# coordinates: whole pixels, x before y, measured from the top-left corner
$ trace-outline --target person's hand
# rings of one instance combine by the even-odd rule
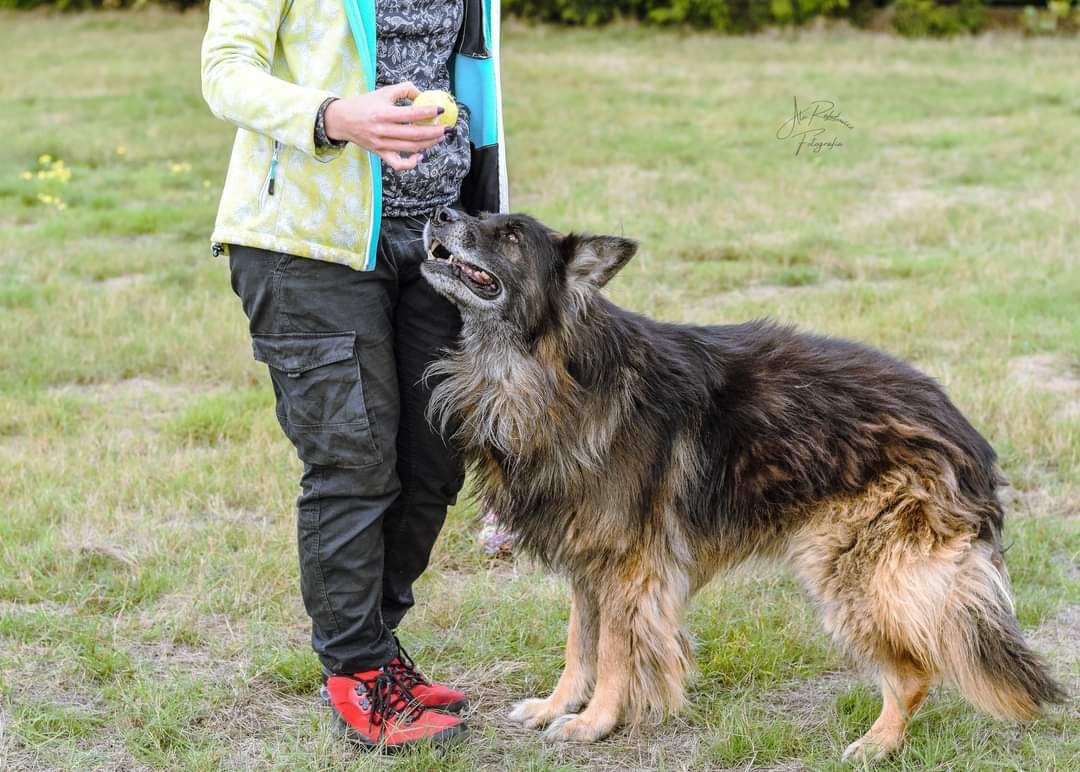
[[[433,105],[424,107],[396,106],[395,101],[415,98],[419,92],[413,84],[406,82],[377,89],[359,96],[339,99],[327,106],[324,116],[326,135],[332,140],[346,140],[375,153],[392,168],[399,171],[412,169],[419,163],[422,151],[444,138],[449,130],[441,126],[409,125],[415,122],[430,120],[438,114],[439,108]]]

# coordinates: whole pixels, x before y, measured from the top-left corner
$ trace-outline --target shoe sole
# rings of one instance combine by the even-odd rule
[[[351,743],[370,751],[378,751],[388,754],[393,754],[426,744],[448,744],[460,740],[469,730],[464,723],[449,727],[437,733],[424,738],[396,745],[392,745],[382,742],[373,742],[348,724],[337,712],[333,710],[327,695],[321,691],[320,697],[326,707],[330,708],[333,716],[336,729]],[[451,705],[460,706],[459,710],[468,704],[467,699]]]
[[[456,702],[441,706],[430,706],[428,709],[444,713],[459,714],[463,712],[469,705],[468,699],[463,699]]]
[[[444,747],[460,740],[468,731],[466,727],[461,724],[447,728],[437,733],[424,738],[398,744],[390,744],[383,742],[374,743],[351,727],[335,713],[335,724],[348,742],[367,751],[378,752],[389,755],[406,752],[410,750],[428,745],[436,745]]]

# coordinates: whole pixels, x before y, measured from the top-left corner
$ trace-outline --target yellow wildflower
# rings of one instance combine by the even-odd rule
[[[125,156],[127,152],[127,148],[123,145],[118,145],[115,149],[115,154],[118,156]]]
[[[27,181],[33,180],[34,176],[31,171],[23,171],[20,175],[20,179]]]
[[[54,201],[54,197],[47,194],[41,193],[37,195],[39,200],[40,201],[45,204],[52,204]]]
[[[44,155],[39,156],[38,161],[39,165],[45,166],[51,163],[53,159],[51,155],[47,154],[42,154]]]

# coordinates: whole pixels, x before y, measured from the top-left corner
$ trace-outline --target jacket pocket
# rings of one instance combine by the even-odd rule
[[[268,364],[277,400],[277,417],[286,435],[294,445],[301,460],[312,465],[359,468],[381,463],[382,457],[373,426],[366,409],[360,368],[355,349],[355,332],[266,334],[252,335],[255,360]]]

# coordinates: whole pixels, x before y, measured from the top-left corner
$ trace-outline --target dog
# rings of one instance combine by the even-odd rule
[[[936,381],[900,361],[858,343],[804,333],[766,320],[719,326],[692,326],[655,321],[617,306],[599,292],[636,252],[636,242],[616,236],[562,235],[525,214],[471,216],[446,207],[433,215],[424,232],[427,257],[420,268],[427,281],[461,310],[463,329],[459,346],[428,368],[435,382],[428,416],[461,447],[483,500],[494,507],[523,550],[568,578],[572,594],[564,671],[550,697],[522,701],[509,714],[512,720],[556,739],[594,742],[617,727],[679,710],[693,657],[683,615],[690,598],[719,572],[752,558],[778,558],[793,568],[815,603],[827,630],[855,659],[878,674],[884,703],[878,720],[843,754],[846,759],[875,760],[901,747],[906,724],[937,680],[949,681],[970,703],[996,716],[1027,721],[1065,694],[1026,643],[1015,617],[1001,542],[1003,510],[996,491],[1003,482],[992,447],[957,410]]]

